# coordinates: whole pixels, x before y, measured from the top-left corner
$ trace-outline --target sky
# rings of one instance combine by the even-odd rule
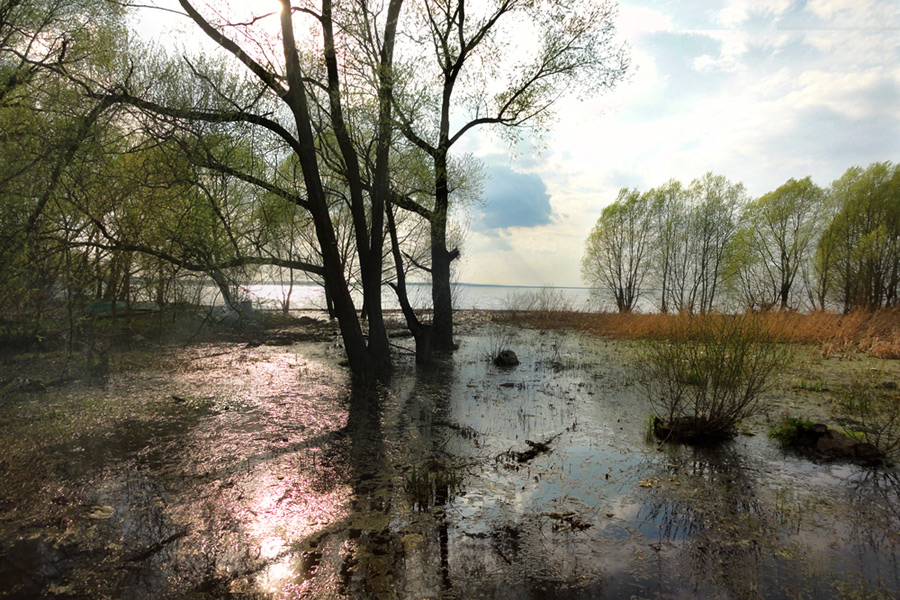
[[[482,131],[469,132],[454,149],[472,154],[484,163],[484,193],[481,205],[467,208],[460,220],[467,234],[456,276],[459,282],[497,285],[582,286],[581,263],[585,241],[604,207],[614,201],[621,187],[647,190],[674,178],[686,184],[710,171],[744,184],[751,198],[770,192],[791,178],[809,177],[825,188],[849,168],[883,161],[900,162],[900,0],[619,0],[618,37],[630,46],[632,67],[627,80],[611,92],[590,99],[564,98],[556,105],[556,120],[539,140],[523,139],[513,149],[502,139]],[[189,41],[171,15],[141,25]],[[233,0],[260,9],[256,0]]]
[[[896,0],[620,0],[617,24],[619,36],[631,46],[632,69],[630,79],[606,95],[581,101],[568,97],[558,104],[556,122],[538,143],[521,142],[513,149],[502,139],[482,134],[468,138],[462,148],[484,162],[484,202],[465,216],[468,232],[458,273],[459,282],[502,285],[582,286],[581,266],[584,244],[603,207],[614,201],[621,187],[649,189],[674,178],[686,184],[710,171],[745,185],[750,198],[765,194],[792,178],[810,177],[824,188],[850,168],[883,161],[900,162],[900,3]]]

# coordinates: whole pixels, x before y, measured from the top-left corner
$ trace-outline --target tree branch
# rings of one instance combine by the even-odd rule
[[[280,137],[296,152],[300,151],[299,142],[281,124],[262,116],[238,110],[233,112],[219,111],[210,111],[174,108],[138,98],[127,93],[114,93],[106,94],[94,92],[89,92],[90,97],[111,103],[127,104],[152,113],[177,119],[201,121],[212,123],[245,123],[257,125],[267,129]]]
[[[184,8],[190,18],[200,27],[203,32],[215,42],[236,57],[268,87],[282,97],[287,94],[287,90],[281,86],[275,75],[253,59],[236,43],[227,37],[214,27],[186,0],[179,0],[180,5]]]

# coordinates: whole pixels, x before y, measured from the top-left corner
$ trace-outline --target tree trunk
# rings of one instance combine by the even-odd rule
[[[447,218],[449,199],[446,149],[441,148],[435,155],[435,205],[430,223],[431,243],[431,262],[433,317],[433,332],[432,347],[438,351],[451,351],[455,349],[454,338],[451,280],[451,264],[453,256],[448,252],[446,241]]]
[[[416,346],[416,364],[429,364],[432,359],[432,351],[433,327],[422,324],[416,315],[408,298],[402,254],[400,250],[396,229],[392,205],[388,202],[386,206],[387,222],[391,244],[391,248],[395,263],[397,283],[392,287],[396,293],[408,327],[413,335]]]
[[[334,313],[337,318],[349,364],[354,380],[360,385],[369,385],[382,375],[368,350],[343,270],[343,266],[319,168],[316,147],[300,62],[293,33],[292,13],[289,0],[282,0],[281,22],[282,38],[285,53],[288,93],[282,98],[292,111],[297,130],[298,146],[295,150],[302,170],[311,214],[323,261],[323,275],[324,283],[332,298]],[[323,29],[330,30],[330,19],[325,23],[324,12],[330,13],[330,2],[324,2],[323,7]],[[339,115],[332,114],[332,119],[340,119]]]
[[[282,306],[282,312],[285,316],[289,314],[290,309],[291,305],[291,297],[294,285],[294,271],[291,267],[289,270],[289,284],[287,294],[284,298]]]

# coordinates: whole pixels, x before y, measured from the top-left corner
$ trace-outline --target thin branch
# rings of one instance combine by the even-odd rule
[[[189,16],[201,29],[211,39],[238,59],[266,85],[280,96],[284,97],[287,93],[273,73],[254,60],[236,43],[227,37],[212,25],[186,0],[178,0]]]

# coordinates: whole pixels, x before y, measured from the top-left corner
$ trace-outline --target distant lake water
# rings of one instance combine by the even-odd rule
[[[453,286],[454,308],[466,310],[478,309],[487,310],[501,310],[513,308],[522,310],[555,307],[577,310],[596,309],[602,302],[591,298],[591,292],[589,288],[564,287],[500,286],[459,283]],[[275,309],[280,308],[288,293],[288,287],[277,283],[243,285],[241,295],[263,308]],[[306,310],[326,309],[324,290],[320,285],[311,283],[295,283],[290,292],[290,305],[291,309]],[[409,297],[415,308],[426,309],[431,307],[431,284],[409,284]],[[384,309],[400,309],[396,296],[390,288],[386,288],[382,297]],[[204,302],[212,304],[222,304],[222,299],[213,285],[204,290]],[[355,293],[354,298],[357,307],[361,307],[361,294]]]

